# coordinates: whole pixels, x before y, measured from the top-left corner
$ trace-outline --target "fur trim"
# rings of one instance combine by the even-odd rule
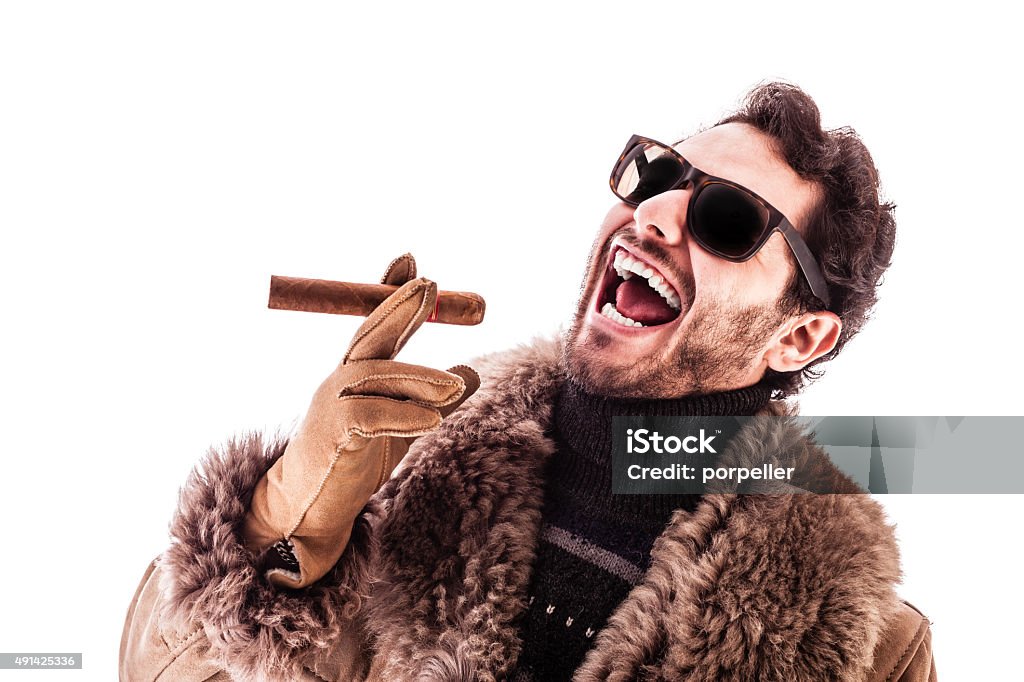
[[[254,556],[242,545],[241,528],[256,483],[283,452],[286,443],[278,439],[265,445],[257,434],[228,442],[220,452],[211,450],[200,466],[192,473],[180,495],[179,508],[171,524],[172,546],[158,559],[162,570],[161,590],[165,607],[162,617],[172,623],[193,622],[202,623],[210,643],[211,656],[234,677],[241,679],[298,679],[304,666],[316,670],[335,644],[344,627],[350,626],[369,587],[368,558],[371,548],[370,513],[358,518],[353,529],[351,548],[361,551],[347,551],[333,571],[305,591],[278,590],[259,574]]]
[[[337,569],[303,594],[281,593],[260,580],[237,534],[254,484],[283,449],[279,442],[266,450],[254,439],[229,445],[223,455],[214,454],[188,484],[172,530],[177,542],[163,558],[168,577],[167,599],[175,616],[203,621],[214,653],[233,675],[246,679],[287,675],[336,643],[343,627],[358,627],[376,679],[492,681],[509,673],[519,654],[517,619],[524,611],[541,518],[545,463],[556,447],[550,437],[552,402],[563,380],[559,343],[544,341],[475,362],[485,380],[480,390],[434,432],[417,440],[397,473],[370,502]],[[575,680],[725,680],[860,679],[870,668],[874,649],[898,604],[893,588],[899,577],[896,542],[879,506],[866,495],[743,495],[724,489],[704,496],[693,513],[677,512],[654,545],[649,570],[611,617],[576,674]],[[734,438],[722,458],[735,463],[762,461],[767,447],[780,463],[801,462],[808,475],[795,483],[806,490],[857,490],[818,450],[780,420]],[[774,405],[771,414],[790,413],[785,405]]]
[[[551,420],[551,406],[562,376],[550,359],[558,345],[548,340],[474,362],[485,378],[479,391],[444,422],[441,429],[420,439],[410,454],[417,458],[381,491],[385,497],[394,497],[380,531],[382,575],[388,576],[374,595],[369,627],[375,633],[379,651],[387,653],[387,663],[382,672],[382,679],[493,680],[514,663],[521,647],[513,620],[523,611],[539,530],[543,497],[543,463],[554,451],[554,443],[544,435]]]
[[[864,495],[738,495],[708,494],[693,514],[677,513],[655,545],[647,577],[618,608],[579,671],[576,679],[858,679],[870,666],[873,649],[897,602],[892,588],[899,576],[895,539],[877,504]],[[523,610],[529,575],[515,572],[515,560],[533,564],[543,487],[542,464],[555,447],[546,434],[551,424],[550,403],[562,381],[559,344],[541,343],[484,363],[485,388],[439,432],[423,440],[416,461],[395,484],[395,502],[382,539],[383,573],[396,578],[371,615],[372,626],[389,661],[385,679],[415,679],[419,673],[446,680],[468,679],[463,671],[475,670],[477,680],[497,679],[511,667],[519,643],[510,624]],[[725,463],[764,462],[766,450],[806,475],[794,483],[807,490],[858,492],[857,488],[781,416],[793,412],[789,406],[773,405],[765,412],[779,418],[759,421],[723,454]]]
[[[663,679],[668,680],[860,680],[871,667],[873,650],[898,603],[892,587],[899,577],[895,542],[879,507],[865,497],[849,495],[708,495],[693,514],[679,513],[653,547],[651,565],[643,584],[635,588],[601,633],[576,677],[581,680]]]

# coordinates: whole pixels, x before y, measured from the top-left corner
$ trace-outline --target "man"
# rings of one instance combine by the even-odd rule
[[[462,366],[446,372],[396,362],[395,355],[433,308],[437,288],[417,276],[411,256],[395,260],[382,281],[402,286],[364,322],[338,367],[317,391],[305,420],[289,443],[232,442],[189,479],[172,526],[173,544],[146,573],[130,609],[121,648],[121,676],[127,680],[283,679],[332,680],[629,680],[934,680],[928,622],[894,595],[899,572],[896,544],[880,508],[831,465],[820,451],[789,427],[759,424],[727,440],[721,463],[767,460],[797,465],[793,487],[826,494],[736,494],[614,495],[611,491],[611,416],[622,415],[701,416],[785,414],[780,398],[796,393],[820,363],[836,355],[862,325],[895,243],[891,206],[879,202],[877,175],[869,154],[851,130],[822,131],[814,102],[796,87],[770,83],[751,92],[742,111],[673,147],[634,136],[615,165],[610,182],[618,198],[597,235],[572,328],[563,341],[538,343],[480,361],[481,387],[474,371]]]

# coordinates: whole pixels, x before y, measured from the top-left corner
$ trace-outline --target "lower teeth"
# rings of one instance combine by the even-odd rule
[[[601,308],[601,314],[614,321],[625,326],[636,327],[643,327],[643,324],[622,315],[614,306],[610,301]]]

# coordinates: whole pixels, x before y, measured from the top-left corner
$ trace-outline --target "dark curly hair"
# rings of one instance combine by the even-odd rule
[[[842,320],[842,331],[834,348],[799,371],[784,373],[769,370],[763,380],[780,397],[795,394],[808,382],[819,377],[822,370],[817,366],[837,356],[848,341],[861,329],[877,299],[877,289],[883,274],[890,264],[895,242],[894,204],[880,202],[878,173],[870,154],[854,130],[848,127],[822,130],[819,109],[811,97],[798,87],[787,83],[771,82],[759,85],[747,94],[741,109],[715,124],[742,123],[752,126],[773,138],[776,153],[803,178],[818,184],[821,199],[811,212],[802,232],[811,250],[819,260],[831,298],[829,309]],[[826,309],[824,304],[814,296],[797,269],[779,303],[790,314]]]

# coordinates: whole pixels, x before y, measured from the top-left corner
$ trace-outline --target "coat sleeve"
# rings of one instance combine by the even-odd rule
[[[875,650],[873,670],[868,677],[868,682],[936,682],[937,676],[932,650],[932,638],[929,620],[909,603],[901,603],[895,617],[884,633]]]
[[[208,680],[253,679],[301,680],[306,679],[363,679],[371,658],[361,623],[377,546],[373,531],[382,506],[373,498],[356,519],[348,546],[336,566],[316,583],[300,590],[279,589],[267,581],[259,569],[256,557],[243,546],[241,529],[251,496],[260,477],[283,453],[285,442],[264,443],[256,434],[231,442],[219,451],[213,450],[192,473],[181,493],[178,509],[171,523],[172,545],[148,567],[129,608],[122,636],[119,671],[121,680],[204,682]]]

